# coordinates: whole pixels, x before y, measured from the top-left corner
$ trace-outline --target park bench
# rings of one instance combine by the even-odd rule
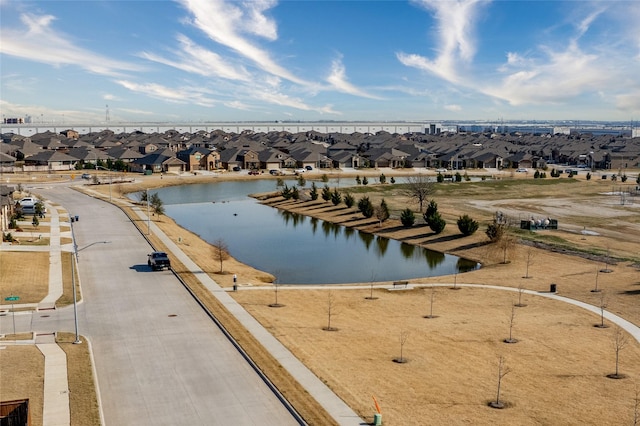
[[[399,286],[404,286],[406,288],[408,286],[409,282],[407,281],[394,281],[393,283],[393,287],[395,288]]]

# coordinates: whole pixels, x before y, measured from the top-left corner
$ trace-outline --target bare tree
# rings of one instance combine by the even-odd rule
[[[598,281],[599,271],[596,267],[595,287],[590,291],[592,292],[598,292],[602,291],[598,288]]]
[[[530,267],[533,263],[535,257],[535,253],[533,249],[533,247],[527,247],[526,251],[525,252],[526,272],[524,278],[529,279],[527,278],[531,278],[529,275],[529,271]]]
[[[619,373],[619,356],[621,351],[625,348],[628,343],[628,336],[620,326],[616,326],[612,340],[615,353],[615,373],[607,375],[607,377],[617,379],[621,379],[627,376],[626,375]]]
[[[457,273],[455,273],[454,276],[454,286],[450,288],[454,290],[458,290],[461,288],[457,286]]]
[[[405,363],[408,361],[403,355],[403,351],[404,345],[405,345],[409,335],[409,332],[406,330],[402,330],[400,334],[400,357],[396,358],[393,359],[394,362],[401,363]]]
[[[338,329],[332,326],[331,323],[332,317],[337,314],[335,301],[333,295],[333,293],[329,290],[327,300],[327,309],[326,307],[328,321],[327,326],[322,329],[328,331],[337,331]]]
[[[405,195],[416,201],[419,205],[419,210],[421,214],[423,211],[423,205],[430,195],[434,193],[435,189],[434,183],[430,181],[428,177],[419,174],[416,176],[411,176],[407,178],[406,188],[404,192]]]
[[[269,304],[269,307],[281,307],[286,306],[278,302],[278,294],[279,284],[276,277],[276,280],[273,281],[274,286],[274,291],[275,299],[274,303]]]
[[[508,258],[508,252],[514,248],[516,244],[516,238],[511,232],[505,231],[500,239],[496,243],[497,248],[502,252],[503,258],[502,264],[506,264],[509,263]]]
[[[430,300],[430,311],[429,315],[424,316],[424,318],[429,318],[429,319],[433,318],[437,318],[437,316],[433,315],[433,308],[435,297],[435,286],[433,285],[431,285]]]
[[[212,255],[214,260],[218,262],[220,266],[219,273],[223,273],[223,262],[230,258],[228,247],[226,243],[223,239],[218,239],[213,242],[212,247]]]
[[[523,303],[522,302],[522,296],[525,290],[524,283],[520,283],[518,287],[518,303],[514,305],[517,307],[524,307],[528,305]]]
[[[501,409],[505,407],[504,403],[500,400],[501,386],[502,381],[505,376],[512,370],[504,364],[506,364],[504,357],[500,355],[499,359],[498,372],[497,393],[495,401],[492,401],[488,404],[493,408],[497,408]]]
[[[369,296],[365,297],[365,299],[370,300],[374,300],[378,299],[378,297],[374,297],[373,294],[373,284],[375,279],[375,275],[373,272],[371,277],[370,284],[370,292]]]
[[[516,343],[519,341],[518,340],[512,337],[512,332],[515,322],[515,307],[516,306],[512,305],[511,313],[509,317],[509,338],[505,339],[504,340],[505,343]]]
[[[600,299],[599,306],[601,314],[601,320],[600,324],[596,324],[595,327],[602,328],[609,328],[607,327],[609,326],[604,323],[604,313],[607,306],[607,299],[604,292],[603,291],[600,295]]]

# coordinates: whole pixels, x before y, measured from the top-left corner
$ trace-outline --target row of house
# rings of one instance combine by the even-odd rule
[[[181,133],[172,130],[162,133],[147,134],[140,132],[116,134],[106,131],[81,135],[71,129],[60,134],[46,132],[26,137],[13,134],[3,134],[0,146],[0,170],[4,172],[23,171],[53,171],[85,168],[104,163],[109,167],[134,172],[173,173],[221,170],[277,170],[310,167],[323,169],[404,167],[446,168],[455,170],[482,168],[543,168],[550,164],[582,165],[591,169],[623,169],[640,167],[640,138],[584,135],[547,135],[479,133],[445,133],[430,135],[421,133],[393,134],[387,132],[342,134],[325,134],[312,131],[299,133],[278,132],[260,133],[246,131],[239,134],[220,131],[189,133]]]

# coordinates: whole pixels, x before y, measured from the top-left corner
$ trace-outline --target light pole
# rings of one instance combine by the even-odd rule
[[[99,168],[103,169],[107,171],[108,171],[109,183],[109,201],[112,202],[112,183],[111,170],[107,168],[102,166],[98,166],[96,161],[96,170]]]
[[[82,342],[79,338],[79,333],[77,309],[76,282],[75,281],[75,267],[76,263],[79,259],[78,252],[96,244],[107,244],[111,241],[102,241],[94,242],[78,250],[74,232],[73,221],[70,221],[71,230],[72,234],[73,246],[73,250],[71,258],[71,272],[72,276],[73,296],[74,323],[75,325],[75,340],[72,344],[81,344]]]

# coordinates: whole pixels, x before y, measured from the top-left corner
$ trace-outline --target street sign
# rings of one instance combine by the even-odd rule
[[[18,296],[9,296],[11,297],[7,297],[6,296],[5,301],[16,301],[20,299]]]

